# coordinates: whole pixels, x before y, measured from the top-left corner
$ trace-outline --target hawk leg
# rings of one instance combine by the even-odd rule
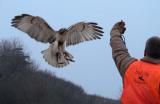
[[[62,52],[58,52],[56,53],[57,57],[57,62],[60,64],[64,64],[65,62],[64,54]]]

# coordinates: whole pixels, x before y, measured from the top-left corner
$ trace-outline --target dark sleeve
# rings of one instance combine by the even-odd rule
[[[115,63],[120,73],[120,74],[122,77],[123,78],[126,71],[126,70],[130,64],[137,60],[138,59],[136,59],[132,57],[131,57],[125,44],[123,40],[119,31],[117,30],[115,30],[111,32],[110,47],[111,45],[112,51],[112,56]]]

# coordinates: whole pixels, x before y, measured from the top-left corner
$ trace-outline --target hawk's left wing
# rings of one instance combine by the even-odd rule
[[[90,22],[86,23],[84,22],[80,22],[76,24],[71,26],[71,28],[70,26],[67,33],[66,31],[66,39],[67,43],[66,41],[66,46],[74,45],[84,41],[87,41],[96,39],[100,39],[102,35],[104,32],[101,30],[104,28],[97,26],[99,24]]]
[[[38,16],[34,16],[26,14],[22,14],[22,15],[15,16],[14,20],[13,18],[12,21],[12,26],[13,26],[22,31],[26,33],[32,38],[33,38],[38,41],[44,42],[45,43],[49,42],[52,43],[55,39],[56,32],[52,29],[44,19]]]

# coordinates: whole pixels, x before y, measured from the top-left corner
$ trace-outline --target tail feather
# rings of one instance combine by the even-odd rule
[[[64,54],[62,53],[56,53],[58,52],[56,48],[55,49],[52,43],[49,48],[43,51],[42,50],[43,57],[45,60],[45,61],[49,62],[47,63],[53,66],[58,68],[66,66],[69,64],[69,61],[73,60],[73,56],[67,52],[64,52]],[[65,54],[66,53],[68,54]]]

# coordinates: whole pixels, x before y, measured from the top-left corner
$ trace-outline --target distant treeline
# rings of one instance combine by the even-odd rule
[[[13,41],[2,40],[0,43],[0,104],[120,104],[120,102],[119,101],[105,98],[94,95],[90,95],[86,94],[82,88],[72,83],[56,77],[55,75],[49,72],[43,71],[37,66],[23,50],[23,47],[20,42],[15,40]]]

